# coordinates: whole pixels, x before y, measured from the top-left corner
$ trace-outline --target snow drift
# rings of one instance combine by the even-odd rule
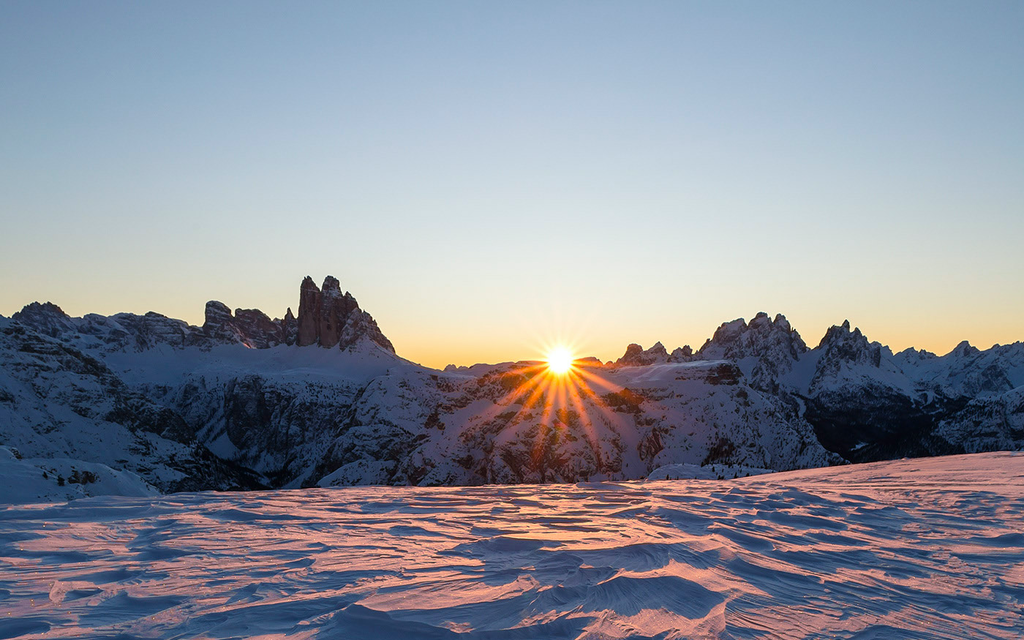
[[[429,488],[346,488],[236,493],[183,493],[157,498],[90,497],[66,504],[7,507],[0,514],[0,637],[415,638],[1020,638],[1024,633],[1020,601],[1024,588],[1024,454],[996,453],[899,461],[770,474],[730,481],[678,481]]]

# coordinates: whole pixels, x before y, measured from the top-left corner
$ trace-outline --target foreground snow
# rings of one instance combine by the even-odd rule
[[[91,497],[66,504],[8,507],[0,516],[0,637],[111,637],[121,634],[149,637],[453,638],[785,637],[1018,638],[1024,633],[1024,455],[992,453],[779,473],[728,481],[667,481],[642,483],[436,488],[352,488],[250,493],[194,493],[151,498]]]

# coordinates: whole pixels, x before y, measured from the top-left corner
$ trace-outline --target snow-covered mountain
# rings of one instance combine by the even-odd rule
[[[0,459],[34,465],[56,484],[40,460],[57,458],[127,474],[158,490],[386,484],[432,485],[638,479],[665,465],[715,465],[719,468],[794,469],[897,456],[1019,448],[1024,441],[1024,345],[1018,343],[982,352],[963,344],[945,357],[911,350],[895,355],[845,323],[830,329],[817,347],[810,349],[782,315],[725,322],[696,353],[687,346],[669,352],[659,343],[647,350],[632,344],[617,363],[580,360],[572,383],[550,377],[542,363],[526,362],[431,370],[400,358],[373,318],[330,276],[319,288],[308,276],[301,284],[297,317],[288,309],[283,319],[210,301],[202,328],[157,314],[69,317],[57,305],[32,303],[11,318],[0,318],[0,444],[14,452]],[[105,492],[98,485],[75,490]]]
[[[1024,342],[998,346],[982,351],[964,342],[944,357],[911,348],[894,355],[889,348],[870,340],[847,322],[829,329],[816,348],[809,348],[784,317],[758,313],[748,324],[742,318],[723,324],[695,354],[687,346],[670,353],[659,343],[647,350],[631,344],[617,364],[652,366],[667,363],[728,361],[737,367],[745,383],[796,408],[798,415],[812,425],[818,439],[825,448],[851,461],[870,461],[903,457],[1014,449],[1024,447]]]

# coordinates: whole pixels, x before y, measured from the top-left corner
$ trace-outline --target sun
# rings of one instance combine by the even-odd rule
[[[574,358],[570,351],[564,347],[556,347],[549,352],[547,356],[547,362],[548,368],[552,373],[560,375],[567,373],[572,369]]]

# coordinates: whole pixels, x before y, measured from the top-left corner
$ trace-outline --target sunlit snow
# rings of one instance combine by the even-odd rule
[[[1024,454],[990,453],[779,473],[725,481],[694,480],[566,485],[423,488],[367,487],[247,493],[176,494],[153,498],[95,497],[60,504],[11,506],[0,513],[0,637],[132,637],[459,638],[781,637],[1018,638],[1024,633]]]

